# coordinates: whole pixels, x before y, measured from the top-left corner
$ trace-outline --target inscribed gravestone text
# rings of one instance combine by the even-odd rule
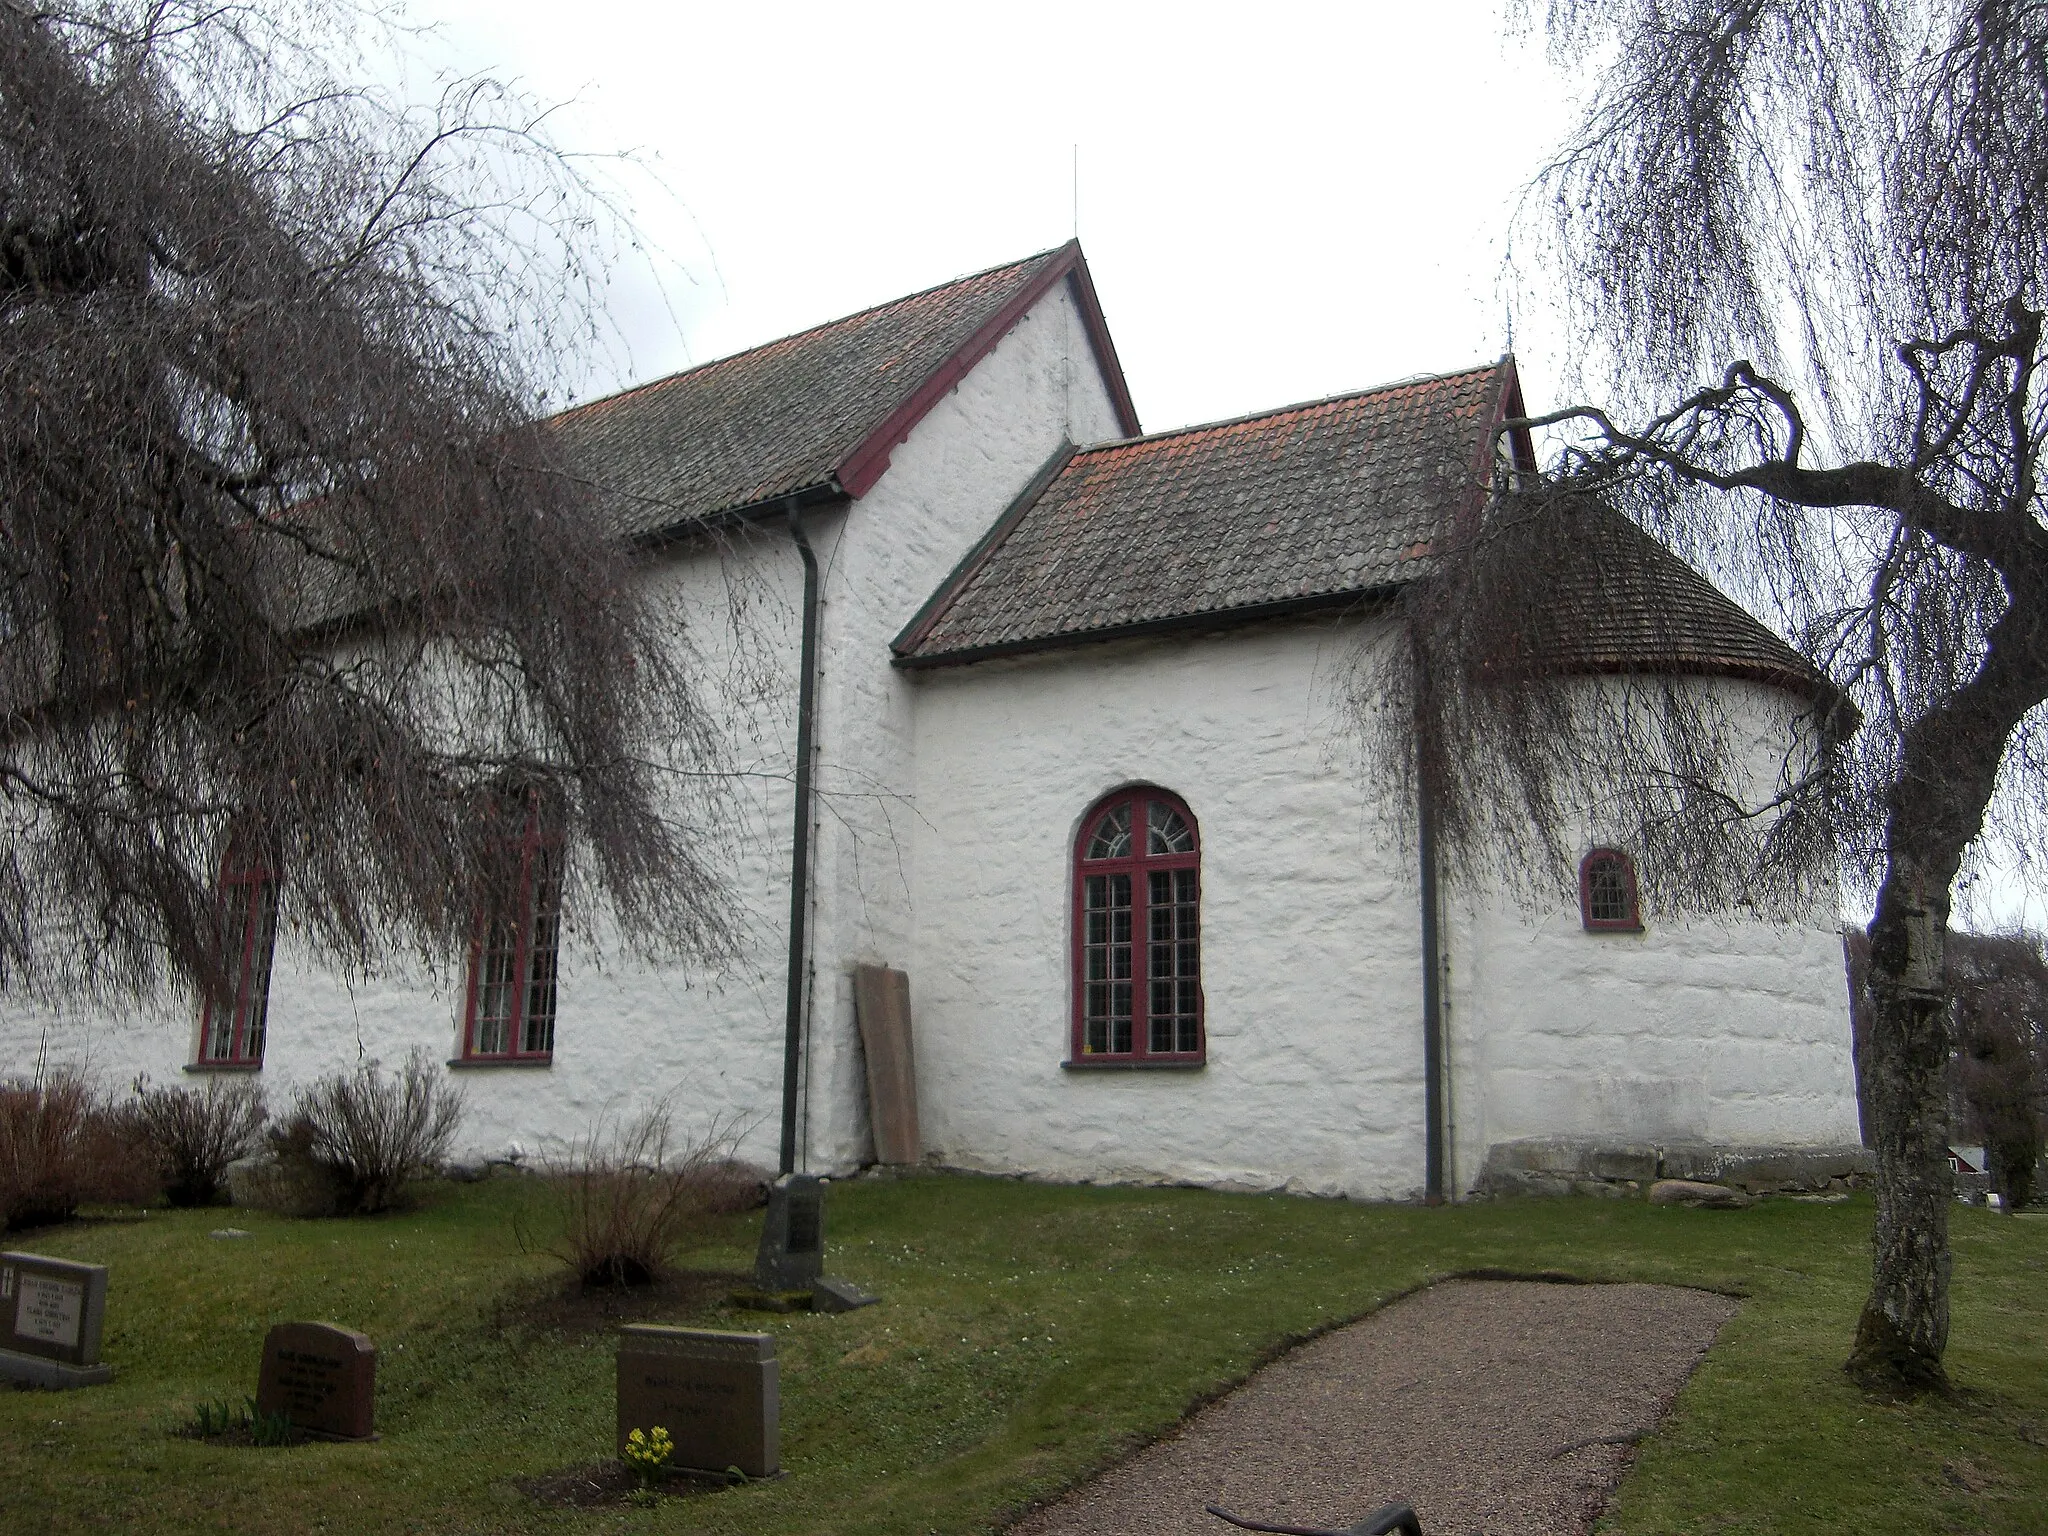
[[[674,1441],[673,1464],[679,1468],[720,1471],[736,1466],[749,1477],[772,1477],[779,1469],[779,1371],[773,1335],[629,1324],[621,1329],[617,1384],[617,1435],[621,1456],[632,1429],[666,1428]]]
[[[106,1268],[24,1253],[0,1253],[0,1350],[84,1367],[97,1364],[106,1292]]]
[[[375,1346],[367,1336],[353,1330],[315,1323],[287,1323],[274,1326],[266,1335],[256,1405],[261,1413],[286,1415],[293,1425],[321,1437],[364,1440],[374,1436]]]

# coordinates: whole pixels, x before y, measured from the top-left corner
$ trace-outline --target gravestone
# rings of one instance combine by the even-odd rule
[[[376,1350],[372,1341],[361,1332],[319,1323],[284,1323],[273,1326],[265,1338],[257,1396],[258,1412],[286,1415],[294,1426],[318,1438],[341,1440],[373,1440]]]
[[[99,1360],[108,1274],[107,1268],[21,1252],[0,1253],[0,1378],[62,1390],[110,1381],[112,1368]]]
[[[860,965],[853,976],[856,1016],[861,1037],[870,1102],[870,1117],[876,1161],[890,1165],[916,1164],[921,1156],[908,977],[902,970]]]
[[[779,1371],[773,1335],[643,1324],[622,1326],[617,1366],[617,1438],[622,1458],[630,1431],[666,1428],[674,1443],[671,1466],[719,1473],[736,1466],[750,1478],[770,1477],[779,1472]]]
[[[777,1179],[771,1188],[753,1275],[758,1287],[771,1291],[807,1289],[822,1275],[824,1246],[823,1181],[813,1174],[789,1174]]]

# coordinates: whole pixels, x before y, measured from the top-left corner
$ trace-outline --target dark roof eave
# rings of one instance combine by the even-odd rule
[[[699,515],[688,516],[630,536],[627,544],[636,550],[653,551],[681,542],[703,533],[769,521],[784,515],[789,498],[796,497],[799,508],[805,510],[818,506],[844,504],[852,499],[834,478],[784,491],[763,499]]]
[[[1207,610],[1111,626],[998,642],[956,651],[895,656],[892,664],[906,670],[927,670],[1003,657],[1067,649],[1116,640],[1179,632],[1236,628],[1263,620],[1322,612],[1362,609],[1388,600],[1399,591],[1400,583],[1371,588],[1357,588],[1221,609]]]
[[[1824,728],[1837,740],[1844,740],[1862,726],[1862,713],[1831,680],[1815,672],[1767,662],[1703,655],[1654,658],[1609,656],[1582,657],[1547,668],[1531,670],[1564,676],[1667,676],[1722,677],[1768,685],[1812,704]],[[1514,679],[1504,675],[1499,680],[1506,683]]]

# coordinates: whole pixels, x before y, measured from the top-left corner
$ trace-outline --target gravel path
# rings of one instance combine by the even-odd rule
[[[1295,1351],[1190,1418],[1177,1432],[1014,1527],[1016,1536],[1232,1536],[1232,1528],[1202,1512],[1208,1502],[1266,1522],[1342,1529],[1395,1499],[1414,1504],[1426,1536],[1584,1536],[1618,1481],[1635,1440],[1650,1432],[1737,1304],[1705,1291],[1659,1286],[1452,1281],[1413,1295]]]

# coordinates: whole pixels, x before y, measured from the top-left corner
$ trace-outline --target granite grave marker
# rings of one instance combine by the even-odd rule
[[[107,1268],[21,1252],[0,1252],[0,1377],[51,1388],[73,1388],[111,1380],[111,1368],[99,1360],[108,1275]]]
[[[258,1412],[286,1415],[294,1426],[316,1437],[340,1440],[374,1439],[375,1344],[361,1332],[319,1323],[281,1323],[271,1328],[265,1339],[257,1396]]]
[[[822,1274],[824,1245],[823,1182],[816,1174],[786,1174],[771,1186],[754,1273],[757,1286],[770,1291],[809,1289]]]
[[[671,1463],[675,1468],[720,1472],[736,1466],[750,1478],[774,1476],[779,1470],[779,1371],[774,1335],[645,1324],[623,1325],[617,1362],[617,1438],[622,1458],[630,1431],[666,1428],[674,1443]]]

